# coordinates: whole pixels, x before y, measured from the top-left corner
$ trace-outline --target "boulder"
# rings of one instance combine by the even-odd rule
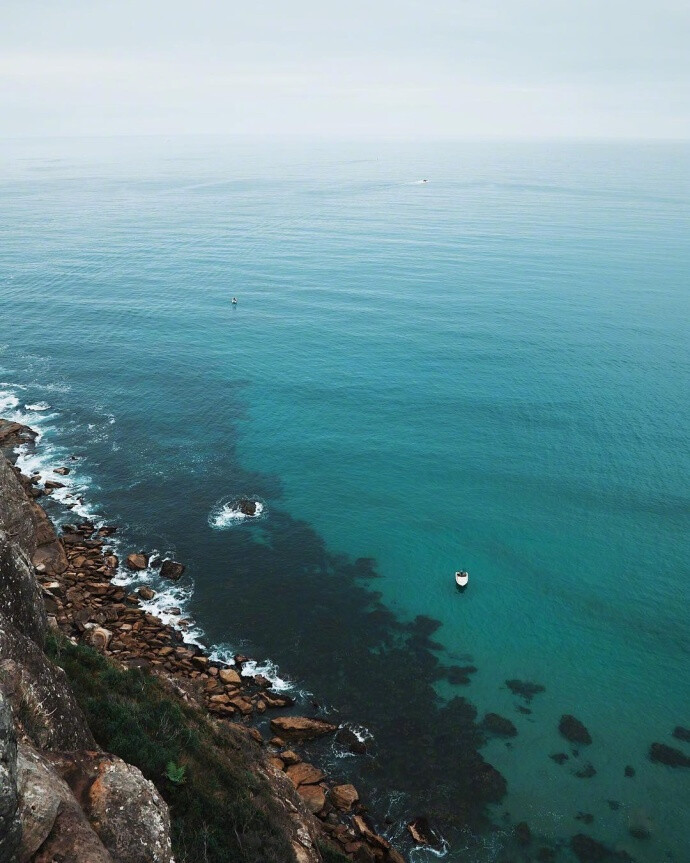
[[[56,474],[64,476],[68,475],[70,472],[70,468],[66,467],[62,467],[56,468],[52,471]]]
[[[239,673],[235,670],[231,668],[223,668],[219,670],[218,677],[225,685],[239,685],[242,683],[242,679]]]
[[[138,769],[116,757],[105,755],[98,766],[97,776],[88,792],[88,808],[90,820],[104,845],[116,860],[131,863],[173,863],[170,839],[170,820],[167,806],[152,782],[146,780]]]
[[[299,740],[309,740],[333,733],[337,730],[336,726],[324,720],[295,716],[279,717],[272,719],[270,723],[272,731],[284,738]]]
[[[34,441],[38,437],[38,433],[29,427],[20,423],[4,419],[0,419],[0,447],[9,448]]]
[[[561,717],[559,724],[559,732],[567,739],[571,742],[583,745],[589,745],[593,741],[587,729],[581,721],[569,714],[566,714]]]
[[[287,767],[286,774],[297,789],[300,785],[315,784],[320,782],[325,778],[325,774],[318,768],[306,762],[302,762]]]
[[[131,570],[136,571],[145,570],[148,565],[148,556],[143,553],[130,553],[126,559],[126,566]]]
[[[170,580],[175,581],[179,580],[185,571],[186,567],[182,564],[171,559],[164,559],[161,565],[160,572],[161,576]]]
[[[255,516],[257,508],[257,502],[253,500],[243,498],[238,501],[237,506],[237,510],[243,514],[247,516]]]
[[[82,640],[87,644],[100,652],[106,652],[112,638],[112,632],[105,628],[97,625],[91,625],[87,624]]]
[[[355,787],[351,784],[336,785],[330,790],[329,795],[330,802],[338,809],[347,810],[351,809],[354,804],[359,800],[359,796]]]
[[[297,788],[298,793],[305,803],[308,809],[315,815],[322,810],[326,803],[326,796],[324,790],[318,785],[302,785]]]
[[[486,714],[481,723],[481,727],[489,733],[498,736],[509,737],[513,737],[517,735],[517,730],[514,724],[508,719],[496,713],[491,712]]]
[[[148,601],[152,600],[156,595],[154,590],[147,586],[142,586],[137,589],[137,593],[143,600]]]
[[[690,767],[690,758],[679,750],[662,743],[652,743],[649,752],[649,758],[654,762],[662,763],[672,767]]]
[[[413,841],[417,844],[432,846],[438,844],[438,840],[431,828],[426,817],[420,816],[407,824],[407,830]]]
[[[282,759],[286,766],[288,766],[300,763],[302,759],[299,755],[292,750],[286,750],[280,753],[280,758]]]

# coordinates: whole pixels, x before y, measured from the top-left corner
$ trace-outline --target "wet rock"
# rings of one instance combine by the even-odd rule
[[[634,777],[636,772],[634,768],[632,766],[628,765],[624,768],[624,773],[625,777],[630,778]]]
[[[690,742],[690,729],[680,726],[676,726],[673,732],[673,737],[680,740],[684,742]]]
[[[336,740],[347,747],[352,754],[365,754],[367,750],[366,743],[359,738],[350,728],[344,726],[337,731]]]
[[[554,753],[549,756],[553,761],[560,765],[566,762],[565,761],[569,760],[569,756],[565,753]]]
[[[649,752],[649,757],[653,762],[662,763],[672,767],[690,767],[690,758],[679,750],[662,743],[652,743]]]
[[[329,797],[330,801],[337,809],[348,810],[359,800],[359,796],[355,787],[352,784],[336,785],[330,790]]]
[[[481,723],[481,727],[487,732],[496,736],[513,737],[517,735],[517,730],[514,724],[508,719],[496,713],[487,713]]]
[[[307,740],[312,739],[333,733],[337,730],[336,726],[324,720],[295,716],[272,718],[270,722],[272,732],[284,738],[298,740]]]
[[[152,600],[156,595],[154,590],[147,586],[142,586],[137,589],[137,593],[143,600],[148,601]]]
[[[63,476],[67,476],[70,472],[71,469],[63,466],[63,467],[56,468],[52,471],[56,474]]]
[[[161,565],[160,572],[161,576],[170,580],[175,581],[179,580],[185,572],[186,567],[182,564],[171,559],[164,559]]]
[[[300,763],[302,760],[300,756],[292,750],[286,750],[280,753],[280,755],[286,766],[288,766]]]
[[[583,745],[591,745],[592,739],[587,729],[582,722],[570,714],[566,714],[561,717],[559,724],[559,733],[571,742]]]
[[[51,480],[46,480],[44,483],[44,488],[48,490],[53,490],[63,488],[65,487],[65,484],[57,481]]]
[[[257,507],[257,502],[253,500],[243,498],[238,501],[237,506],[237,510],[243,514],[250,517],[256,515]]]
[[[434,846],[439,844],[439,838],[432,829],[426,816],[418,816],[407,824],[407,830],[412,839],[416,844]]]
[[[130,553],[126,559],[126,566],[131,570],[136,571],[145,570],[148,565],[148,556],[143,553]]]

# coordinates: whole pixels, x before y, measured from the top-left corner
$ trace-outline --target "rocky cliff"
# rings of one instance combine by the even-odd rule
[[[43,651],[47,630],[46,610],[35,572],[59,574],[68,566],[65,552],[48,518],[27,492],[13,466],[0,453],[0,863],[46,863],[58,860],[95,863],[123,863],[131,861],[172,862],[168,808],[155,787],[139,770],[116,757],[100,751],[63,672]],[[28,430],[3,426],[0,431],[5,446],[25,439]]]

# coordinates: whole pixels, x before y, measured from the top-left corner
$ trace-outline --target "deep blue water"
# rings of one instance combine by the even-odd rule
[[[124,545],[168,550],[190,565],[182,597],[210,642],[276,661],[282,675],[373,733],[375,758],[331,758],[334,767],[368,787],[379,811],[401,816],[417,806],[439,814],[452,846],[448,859],[501,860],[512,824],[523,819],[547,843],[585,832],[648,863],[690,860],[690,771],[651,764],[646,754],[652,740],[690,748],[669,736],[676,725],[689,726],[690,390],[690,154],[687,145],[642,143],[436,144],[260,142],[189,138],[0,142],[0,401],[45,431],[38,458],[44,463],[80,456],[71,479],[91,509],[124,526]],[[442,705],[457,694],[516,723],[517,738],[489,741],[480,751],[508,780],[508,795],[489,812],[499,832],[453,827],[463,747],[450,742],[462,719]],[[561,766],[547,756],[571,750],[556,728],[562,713],[575,713],[589,728],[594,743]],[[434,657],[443,665],[475,665],[470,684],[419,684]],[[225,499],[258,495],[266,509],[254,523],[221,518]],[[435,619],[438,651],[403,627],[419,614]],[[511,677],[545,685],[528,707],[504,686]],[[457,595],[451,575],[459,566],[471,571],[470,590]],[[377,579],[360,578],[350,562],[373,557]],[[634,840],[629,827],[646,824],[652,837]],[[596,766],[594,778],[575,777],[586,761]],[[581,811],[595,816],[588,826],[575,818]],[[25,411],[41,401],[51,410]]]

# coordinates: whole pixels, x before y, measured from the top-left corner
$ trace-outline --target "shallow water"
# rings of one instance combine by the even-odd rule
[[[450,859],[501,860],[511,824],[523,820],[550,841],[585,832],[648,862],[687,860],[689,772],[651,764],[645,755],[652,740],[669,742],[675,725],[690,725],[688,578],[690,493],[688,398],[690,156],[684,144],[331,144],[235,142],[215,139],[1,142],[0,209],[0,377],[6,413],[17,410],[45,430],[39,460],[79,456],[72,477],[90,505],[126,527],[123,542],[172,552],[189,564],[189,580],[177,589],[211,642],[277,662],[283,675],[370,729],[378,758],[333,760],[371,789],[402,790],[449,822]],[[433,670],[433,655],[445,665],[476,665],[469,685],[434,684],[441,700],[459,695],[515,721],[518,737],[486,744],[481,753],[505,775],[510,792],[492,814],[500,832],[459,836],[450,823],[463,772],[461,746],[446,741],[466,719],[434,702],[434,690],[417,680]],[[548,755],[571,750],[557,730],[559,716],[570,711],[587,724],[594,743],[560,767]],[[258,520],[224,518],[222,504],[240,495],[258,495],[265,507]],[[437,652],[401,627],[418,614],[439,620]],[[504,680],[531,679],[547,687],[522,714]],[[460,566],[472,574],[468,592],[457,595],[451,575]],[[373,557],[378,579],[362,578],[350,561]],[[374,614],[373,590],[397,619]],[[651,839],[634,840],[628,827],[645,822]],[[598,771],[590,780],[572,775],[587,761]],[[595,815],[591,826],[574,819],[580,811]]]

